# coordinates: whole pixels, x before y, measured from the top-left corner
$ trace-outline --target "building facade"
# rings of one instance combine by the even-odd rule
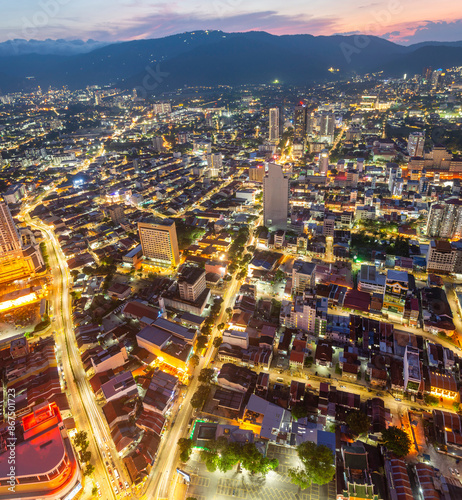
[[[138,229],[144,257],[153,261],[157,264],[163,266],[177,266],[180,261],[175,222],[167,219],[160,220],[162,221],[144,222],[138,222]]]
[[[271,230],[283,229],[287,229],[287,222],[289,207],[289,179],[283,172],[281,166],[273,163],[267,163],[267,172],[263,180],[263,195],[264,217],[264,225]]]

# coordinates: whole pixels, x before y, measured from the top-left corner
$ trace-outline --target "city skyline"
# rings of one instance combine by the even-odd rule
[[[247,5],[238,0],[211,0],[197,5],[185,2],[174,6],[159,2],[136,0],[119,0],[116,7],[105,0],[96,5],[85,0],[71,3],[67,0],[52,0],[37,2],[27,0],[20,5],[12,4],[3,7],[4,13],[0,22],[0,42],[16,39],[67,39],[91,39],[108,42],[155,38],[196,30],[221,30],[229,32],[264,31],[277,35],[294,34],[330,35],[339,34],[360,34],[373,35],[406,45],[427,41],[460,41],[462,29],[462,8],[446,1],[436,5],[432,2],[411,0],[404,4],[397,1],[383,1],[366,3],[361,0],[355,0],[345,3],[335,0],[326,5],[317,0],[306,6],[293,1],[282,10],[275,1]],[[86,15],[91,11],[91,19]]]
[[[161,4],[156,0],[102,0],[91,5],[87,0],[23,0],[21,10],[11,5],[0,21],[0,34],[16,40],[0,44],[0,378],[4,392],[0,412],[0,500],[151,500],[227,500],[231,498],[267,500],[462,500],[462,403],[462,41],[400,45],[425,39],[460,39],[462,16],[446,2],[437,9],[427,0],[331,3],[245,4],[240,0],[211,0],[203,4]]]

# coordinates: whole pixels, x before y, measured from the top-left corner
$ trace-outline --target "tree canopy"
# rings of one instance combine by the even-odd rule
[[[201,383],[205,383],[206,384],[210,383],[214,375],[214,371],[213,368],[202,368],[200,372],[198,379]]]
[[[370,418],[364,413],[360,411],[350,411],[347,415],[345,420],[351,432],[354,436],[358,436],[363,435],[368,433],[370,428],[371,424]]]
[[[197,350],[200,350],[207,346],[208,338],[206,335],[199,335],[201,336],[197,337],[196,346]]]
[[[307,416],[307,409],[304,403],[299,402],[294,405],[291,410],[292,416],[294,419],[298,420],[299,418],[303,418]]]
[[[222,343],[222,337],[216,337],[213,341],[213,345],[215,348],[219,348]]]
[[[188,461],[190,457],[192,450],[193,447],[195,443],[192,439],[184,438],[180,438],[177,443],[180,450],[180,459],[183,463]]]
[[[193,369],[198,365],[200,361],[199,357],[195,354],[194,354],[190,357],[189,362],[189,363],[192,369]]]
[[[289,469],[288,473],[293,483],[299,486],[303,489],[308,487],[313,483],[319,485],[324,485],[331,481],[335,473],[334,456],[333,452],[326,446],[322,445],[318,445],[311,441],[307,441],[300,444],[297,448],[298,455],[303,465],[303,467]]]
[[[390,427],[382,432],[382,437],[381,442],[388,450],[392,452],[398,457],[402,457],[406,456],[409,452],[411,448],[411,441],[409,436],[406,432],[399,428],[394,426],[390,426]]]
[[[196,391],[193,395],[190,403],[193,408],[197,408],[202,407],[206,400],[210,390],[209,386],[205,385],[200,385]]]
[[[278,460],[269,458],[262,455],[254,443],[247,443],[243,445],[236,442],[228,442],[227,438],[222,436],[216,440],[209,443],[207,448],[201,451],[201,459],[211,473],[217,470],[221,472],[226,472],[233,469],[239,462],[243,469],[247,470],[252,474],[260,474],[265,475],[271,470],[278,468]]]

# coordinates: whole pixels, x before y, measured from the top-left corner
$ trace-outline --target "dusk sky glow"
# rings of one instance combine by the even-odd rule
[[[462,3],[450,1],[436,2],[432,0],[381,0],[369,2],[365,0],[313,0],[309,1],[293,0],[284,3],[274,0],[255,0],[251,2],[240,0],[218,0],[167,2],[151,0],[22,0],[18,2],[3,2],[0,20],[0,41],[17,38],[30,39],[90,39],[109,41],[155,38],[187,31],[214,29],[232,32],[239,31],[262,30],[278,35],[293,34],[331,35],[338,33],[363,33],[380,36],[399,43],[408,44],[424,41],[454,41],[462,39]]]

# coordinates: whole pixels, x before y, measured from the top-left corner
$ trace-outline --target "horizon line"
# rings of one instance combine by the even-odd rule
[[[412,43],[393,41],[378,35],[367,34],[359,32],[355,33],[335,33],[328,35],[315,35],[308,33],[296,33],[274,34],[270,32],[262,30],[254,29],[242,31],[225,31],[218,29],[200,29],[196,30],[179,32],[157,37],[124,39],[112,41],[98,40],[91,38],[86,39],[80,38],[46,38],[42,39],[32,38],[31,39],[17,38],[0,41],[0,44],[17,41],[32,42],[57,42],[61,41],[66,42],[80,42],[87,43],[92,42],[109,45],[114,44],[141,41],[155,40],[187,34],[214,32],[229,34],[264,33],[274,37],[291,36],[310,36],[315,38],[326,37],[333,37],[337,36],[346,37],[363,36],[377,38],[396,45],[405,46],[419,45],[423,43],[448,44],[452,44],[462,42],[462,39],[453,41],[447,40],[442,41],[436,40],[428,40]]]

